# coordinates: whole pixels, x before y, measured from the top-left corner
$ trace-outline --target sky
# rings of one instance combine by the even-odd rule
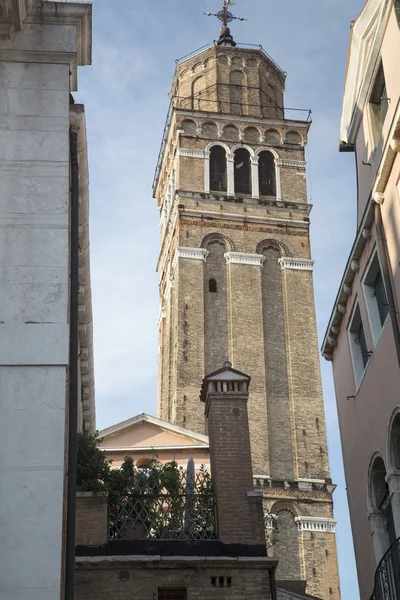
[[[158,275],[155,271],[159,247],[158,212],[152,194],[152,182],[169,102],[168,96],[175,66],[175,60],[218,38],[218,21],[203,15],[206,11],[217,12],[222,6],[223,0],[93,0],[93,65],[79,69],[79,89],[74,99],[85,104],[88,137],[90,180],[91,271],[93,297],[97,427],[101,429],[142,412],[156,414],[157,358]],[[247,17],[247,22],[234,22],[231,28],[236,42],[260,44],[288,74],[285,107],[312,109],[313,122],[306,151],[309,201],[314,207],[311,214],[311,232],[318,332],[322,341],[356,229],[356,193],[354,155],[338,153],[339,131],[350,23],[361,11],[365,0],[278,0],[238,0],[234,10],[237,15]],[[332,479],[339,486],[334,494],[342,600],[359,600],[347,503],[331,365],[321,358]]]

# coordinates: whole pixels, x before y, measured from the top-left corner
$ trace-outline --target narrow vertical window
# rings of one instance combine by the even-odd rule
[[[372,336],[375,345],[379,338],[389,312],[389,308],[386,291],[378,258],[377,252],[374,252],[363,281],[363,286]]]
[[[210,279],[209,282],[209,292],[213,293],[217,293],[217,283],[215,279]]]
[[[225,192],[227,191],[227,173],[226,152],[224,148],[220,146],[212,146],[210,154],[210,190],[214,191]]]
[[[260,153],[259,158],[259,187],[260,195],[267,196],[276,196],[276,177],[275,158],[273,154],[269,151],[265,151]]]
[[[348,331],[353,367],[355,382],[357,388],[360,383],[369,359],[370,354],[367,346],[364,327],[361,317],[359,306],[357,305]]]
[[[371,127],[371,132],[372,150],[375,150],[381,140],[382,132],[389,105],[389,100],[387,96],[386,82],[382,63],[381,63],[378,70],[369,100]]]
[[[251,194],[251,170],[250,153],[245,148],[241,148],[236,150],[234,156],[234,171],[235,193],[240,194]]]

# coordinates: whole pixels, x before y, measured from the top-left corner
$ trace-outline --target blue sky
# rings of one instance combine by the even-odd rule
[[[93,0],[93,66],[80,69],[77,102],[84,102],[86,109],[89,146],[90,177],[92,278],[94,309],[97,425],[100,429],[143,411],[156,414],[158,279],[155,269],[159,245],[158,214],[151,186],[169,100],[168,96],[176,59],[212,41],[218,36],[218,21],[202,16],[205,11],[217,12],[223,0],[113,0]],[[309,200],[314,206],[311,216],[312,251],[315,261],[315,290],[319,337],[323,336],[355,231],[356,190],[353,154],[338,154],[339,128],[350,23],[361,11],[365,0],[305,0],[301,2],[294,0],[237,0],[236,15],[248,17],[248,22],[232,24],[232,31],[237,42],[260,44],[288,74],[285,106],[313,109],[313,123],[307,149]],[[339,522],[337,536],[343,600],[359,599],[348,513],[331,368],[330,364],[321,359],[332,477],[338,488],[335,494],[335,512]]]

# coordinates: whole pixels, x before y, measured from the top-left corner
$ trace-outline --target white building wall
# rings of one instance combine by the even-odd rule
[[[71,60],[76,59],[79,42],[78,26],[81,16],[64,25],[65,13],[76,9],[76,5],[66,5],[58,15],[42,14],[43,26],[32,13],[30,23],[6,40],[0,40],[0,600],[60,600],[61,592],[64,472],[66,427],[66,387],[69,343],[68,310],[69,250],[68,246],[69,166],[69,100]],[[88,6],[81,4],[77,12],[84,13]]]

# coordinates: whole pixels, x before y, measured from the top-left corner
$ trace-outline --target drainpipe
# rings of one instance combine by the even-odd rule
[[[399,366],[400,366],[400,332],[392,281],[389,264],[389,257],[384,227],[382,217],[381,204],[376,200],[375,211],[375,219],[378,243],[380,252],[382,274],[386,290],[393,333],[397,357]],[[383,201],[379,199],[381,203]]]
[[[277,593],[276,586],[275,571],[276,567],[272,568],[269,573],[270,579],[270,586],[271,596],[271,600],[277,600]]]
[[[77,428],[78,424],[77,413],[78,391],[78,345],[79,341],[78,318],[78,303],[79,283],[78,279],[79,253],[79,173],[77,143],[78,127],[70,127],[70,171],[71,175],[70,202],[70,309],[69,314],[70,330],[69,353],[69,394],[68,417],[69,424],[68,445],[67,498],[66,562],[65,587],[65,600],[74,600],[75,572],[75,533],[76,511],[77,463]]]

